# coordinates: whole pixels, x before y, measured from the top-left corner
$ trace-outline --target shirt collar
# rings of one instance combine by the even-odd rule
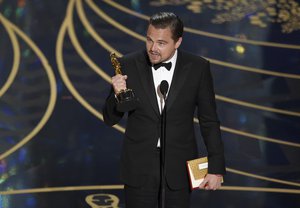
[[[178,53],[177,49],[176,49],[173,55],[169,60],[163,62],[161,63],[166,63],[171,62],[172,63],[172,67],[171,67],[170,71],[173,71],[175,67],[176,62],[178,54]],[[153,66],[152,67],[153,69]]]
[[[176,62],[178,53],[177,50],[178,49],[176,49],[173,56],[167,61],[166,61],[163,63],[171,62],[172,64],[171,70],[170,71],[174,69],[175,67]]]

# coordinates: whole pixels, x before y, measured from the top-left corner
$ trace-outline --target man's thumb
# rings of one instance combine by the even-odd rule
[[[208,181],[207,181],[206,177],[205,177],[201,184],[200,183],[199,188],[204,188]]]

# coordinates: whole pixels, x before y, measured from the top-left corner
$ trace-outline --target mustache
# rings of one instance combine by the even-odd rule
[[[149,53],[153,55],[161,55],[159,54],[161,53],[157,52],[150,50]]]

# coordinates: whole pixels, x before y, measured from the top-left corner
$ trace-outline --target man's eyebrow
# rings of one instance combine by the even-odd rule
[[[152,38],[150,36],[146,36],[147,39],[151,39],[152,41]]]
[[[155,42],[164,43],[168,43],[168,41],[160,39]],[[146,39],[153,41],[154,41],[150,36],[146,36]]]
[[[159,40],[156,42],[167,43],[169,43],[167,41],[163,40]]]

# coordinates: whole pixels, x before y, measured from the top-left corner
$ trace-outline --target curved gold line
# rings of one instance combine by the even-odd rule
[[[82,23],[85,27],[85,28],[92,37],[105,49],[110,53],[110,52],[114,52],[118,57],[122,56],[122,54],[116,50],[116,49],[111,46],[100,36],[97,33],[93,28],[86,17],[85,12],[84,14],[84,10],[82,7],[82,0],[77,0],[79,1],[76,1],[77,10],[79,15],[79,17]],[[104,78],[104,79],[110,83],[111,81]],[[101,76],[102,73],[97,73]],[[98,68],[97,71],[99,70]]]
[[[254,134],[245,132],[222,126],[221,125],[221,130],[227,132],[235,134],[240,135],[247,137],[252,138],[259,140],[270,142],[271,142],[284,145],[295,147],[300,147],[300,145],[299,143],[283,141],[278,139],[272,138],[267,137]]]
[[[268,70],[251,67],[235,64],[218,60],[207,57],[204,57],[207,59],[212,63],[216,65],[220,65],[221,66],[239,70],[244,71],[261,74],[286,78],[295,79],[300,79],[300,75],[294,74],[285,73],[281,72],[270,71]]]
[[[125,187],[122,185],[96,185],[92,186],[78,186],[60,187],[56,187],[38,188],[30,189],[16,190],[12,190],[4,191],[0,192],[1,195],[6,195],[25,194],[39,193],[58,192],[69,191],[73,191],[100,190],[109,190],[122,189]]]
[[[283,141],[278,139],[262,136],[255,134],[249,133],[247,132],[234,129],[223,126],[220,126],[221,130],[227,132],[234,134],[235,134],[259,140],[275,143],[289,146],[296,147],[300,147],[300,144],[298,143]],[[194,118],[194,122],[197,123],[199,123],[199,120],[196,118]]]
[[[244,176],[253,178],[267,181],[272,182],[288,185],[296,186],[300,187],[300,183],[287,181],[285,180],[281,180],[268,177],[262,176],[255,174],[250,173],[226,167],[226,169],[227,171],[235,174],[242,175]]]
[[[2,97],[9,88],[13,82],[17,74],[20,63],[20,48],[19,43],[15,34],[8,24],[4,17],[3,17],[1,13],[0,14],[0,22],[2,22],[8,34],[12,44],[13,48],[13,52],[14,56],[13,61],[13,65],[10,74],[7,79],[5,83],[0,90],[0,97]]]
[[[119,23],[114,20],[107,15],[99,8],[97,6],[92,0],[86,0],[86,1],[89,6],[96,14],[104,19],[110,24],[122,31],[137,39],[145,42],[146,40],[146,38],[135,32],[131,30]]]
[[[146,41],[146,38],[143,36],[131,30],[119,23],[114,20],[107,15],[99,8],[97,6],[92,0],[86,0],[86,2],[91,9],[100,17],[102,18],[110,24],[127,34],[128,34],[133,37],[144,42]]]
[[[55,104],[57,95],[56,88],[56,82],[54,74],[51,67],[48,62],[46,58],[42,52],[28,36],[16,26],[12,23],[7,20],[6,20],[9,25],[16,34],[27,43],[40,59],[42,64],[43,65],[48,76],[50,87],[50,97],[48,105],[46,111],[44,115],[40,121],[32,131],[23,139],[11,148],[2,154],[0,156],[0,160],[1,160],[12,154],[14,152],[20,148],[32,139],[43,127],[46,123],[50,117],[53,111]]]
[[[295,49],[299,50],[300,49],[300,45],[296,45],[279,43],[272,42],[260,41],[246,39],[242,39],[229,36],[212,33],[199,30],[187,27],[185,27],[185,31],[199,35],[208,37],[218,39],[235,42],[261,46],[276,47],[280,48]],[[149,19],[149,16],[138,13],[127,8],[119,4],[114,1],[108,0],[102,0],[106,3],[124,12],[133,16],[135,16],[142,19],[147,20]]]
[[[219,100],[239,105],[248,107],[272,112],[287,115],[300,117],[300,113],[291,111],[268,107],[259,105],[253,104],[249,102],[241,101],[234,99],[223,97],[225,96],[216,95],[216,99]],[[95,5],[91,0],[86,0],[87,1],[91,9],[96,13],[102,18],[109,22],[111,24],[118,28],[126,33],[134,34],[135,37],[139,37],[139,39],[145,41],[145,38],[138,34],[134,32],[129,30],[125,27],[116,22],[105,14],[102,10]],[[102,45],[104,41],[101,37],[102,41],[103,42],[99,42],[96,40],[100,38],[98,34],[94,33],[93,34],[93,38],[95,34],[96,38],[97,36],[99,37],[94,39],[101,45],[101,43]]]
[[[225,191],[245,191],[262,192],[279,193],[297,194],[300,194],[300,190],[296,189],[289,189],[277,188],[273,188],[255,187],[250,187],[232,186],[223,186],[219,189]]]
[[[55,192],[76,191],[98,190],[119,190],[124,189],[124,185],[95,185],[93,186],[80,186],[58,187],[53,187],[41,188],[29,189],[17,190],[1,191],[0,194],[3,195],[10,195],[23,194],[44,193]],[[254,187],[232,186],[223,186],[218,190],[223,191],[242,191],[263,192],[279,193],[296,194],[300,194],[300,190],[296,189],[271,188],[259,187]]]
[[[230,98],[224,97],[225,96],[215,95],[216,99],[222,101],[229,103],[236,104],[238,105],[247,107],[252,108],[263,110],[276,113],[292,116],[300,117],[300,113],[298,112],[291,111],[279,109],[277,108],[268,107],[251,103],[249,102],[242,101]]]
[[[263,69],[259,69],[257,68],[244,66],[230,63],[213,59],[206,57],[209,60],[214,64],[235,69],[239,69],[244,71],[248,71],[253,73],[257,73],[269,75],[294,79],[300,79],[300,75],[279,72],[275,72]],[[89,6],[98,16],[102,18],[110,24],[127,34],[131,35],[137,39],[145,42],[146,38],[122,25],[114,20],[106,14],[99,8],[97,6],[92,0],[86,0],[86,1]]]
[[[61,77],[64,82],[66,86],[74,97],[89,111],[94,115],[101,120],[103,120],[103,115],[94,108],[86,101],[83,98],[78,92],[72,84],[66,72],[63,60],[63,43],[64,39],[68,26],[72,23],[71,20],[74,8],[74,4],[75,2],[74,0],[70,0],[69,3],[67,10],[67,14],[64,21],[63,22],[58,35],[56,46],[56,57],[58,68],[59,74],[60,72]],[[125,132],[124,128],[118,125],[115,125],[114,128],[121,132]]]
[[[101,38],[103,41],[103,42],[99,44],[101,45],[102,44],[106,44],[108,46],[108,44]],[[122,129],[123,134],[125,131],[126,130],[122,127],[120,125],[120,129],[121,127]],[[278,181],[276,182],[280,181],[280,180],[269,178],[271,180]],[[286,185],[287,184],[293,183],[293,182],[286,181]],[[256,175],[258,179],[259,178],[263,176]],[[111,47],[106,47],[107,50],[109,50],[109,48]],[[89,32],[89,28],[87,28],[88,33]],[[121,57],[121,55],[123,54],[119,53]],[[95,35],[98,35],[96,32]],[[255,176],[254,173],[253,175]],[[80,54],[82,54],[81,52]],[[101,68],[100,70],[102,70]]]
[[[70,23],[68,27],[68,31],[72,42],[77,52],[92,69],[105,80],[110,83],[111,83],[111,77],[109,76],[100,69],[99,68],[88,56],[84,51],[79,42],[76,36],[72,18],[70,18]],[[88,21],[84,12],[84,11],[81,0],[76,0],[76,8],[79,15],[79,17],[81,21],[89,33],[94,37],[95,31],[92,27]],[[98,36],[99,37],[96,36],[98,42],[102,44],[106,43],[105,42],[102,38]],[[113,48],[114,47],[109,47],[108,51],[112,52],[116,50]]]

